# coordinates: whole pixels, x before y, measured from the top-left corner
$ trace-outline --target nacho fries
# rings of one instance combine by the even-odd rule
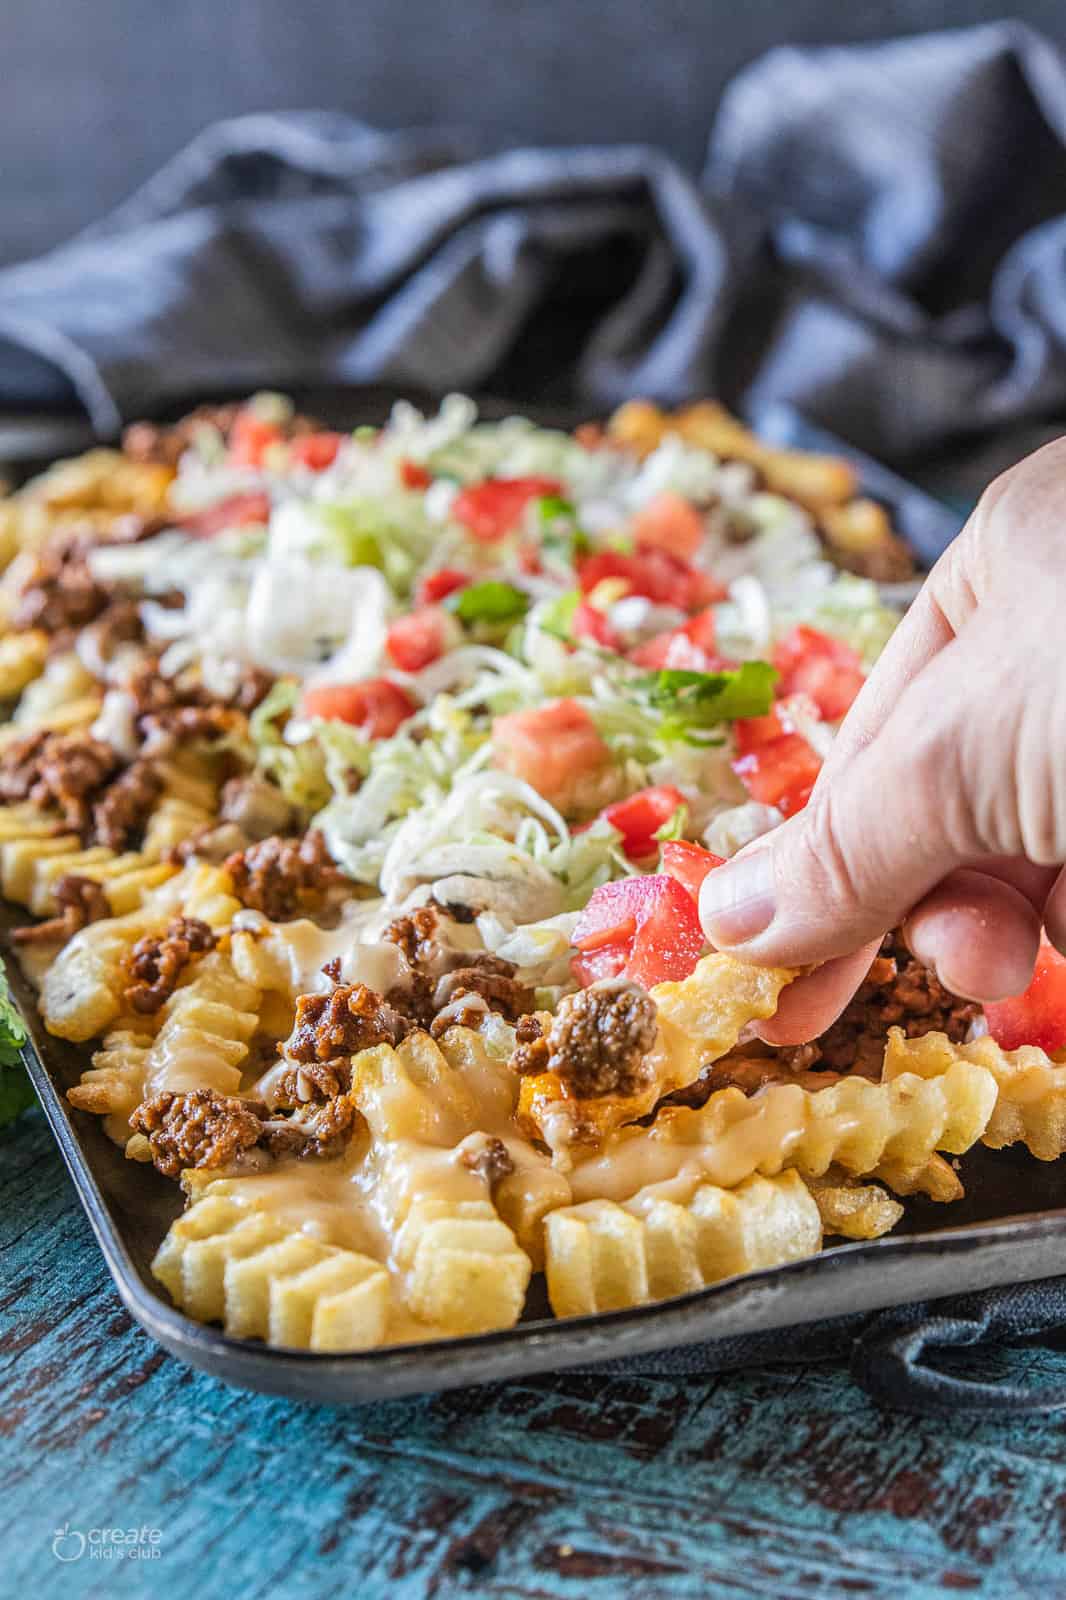
[[[153,1270],[177,1307],[234,1335],[314,1353],[506,1329],[526,1314],[530,1281],[540,1273],[557,1317],[641,1305],[811,1256],[831,1237],[876,1240],[901,1220],[910,1193],[948,1202],[962,1192],[953,1160],[974,1145],[1020,1141],[1050,1160],[1066,1142],[1057,1062],[973,1037],[978,1009],[946,993],[890,938],[854,1003],[818,1042],[772,1051],[753,1036],[794,976],[706,952],[695,903],[706,871],[804,805],[837,727],[897,620],[876,586],[911,569],[883,507],[863,497],[847,462],[771,447],[710,401],[669,414],[641,401],[570,437],[514,419],[486,424],[455,395],[431,418],[399,405],[383,429],[331,433],[273,394],[201,411],[171,429],[137,426],[123,447],[59,465],[0,505],[0,692],[11,712],[0,732],[0,889],[32,918],[14,939],[50,1033],[87,1049],[70,1101],[138,1161],[181,1183],[189,1204],[160,1245]]]

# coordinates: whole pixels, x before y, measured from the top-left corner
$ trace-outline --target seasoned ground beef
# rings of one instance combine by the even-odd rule
[[[263,1126],[255,1110],[240,1099],[224,1096],[210,1089],[201,1088],[185,1092],[161,1091],[148,1098],[135,1110],[130,1120],[133,1130],[147,1135],[154,1165],[166,1176],[177,1179],[183,1169],[191,1167],[211,1168],[229,1165],[259,1142]]]
[[[39,554],[21,589],[12,614],[14,628],[39,628],[51,634],[69,634],[95,619],[108,604],[109,592],[94,579],[87,559],[88,543],[82,538],[55,540]]]
[[[52,891],[59,910],[56,916],[39,924],[15,929],[11,935],[13,942],[21,944],[67,940],[91,922],[108,917],[112,914],[109,902],[101,886],[93,880],[76,874],[64,874],[56,883]]]
[[[320,1103],[347,1092],[351,1085],[350,1057],[342,1056],[331,1060],[304,1062],[290,1066],[276,1078],[272,1078],[269,1102],[272,1106],[294,1109],[315,1102]]]
[[[330,858],[323,835],[317,830],[311,830],[300,838],[270,837],[228,857],[224,865],[234,881],[234,891],[246,907],[258,910],[275,922],[290,920],[320,905],[328,891],[345,880]]]
[[[514,1171],[514,1162],[502,1139],[480,1132],[468,1136],[457,1149],[458,1160],[461,1165],[477,1174],[486,1184],[491,1192],[506,1177]]]
[[[328,1099],[325,1103],[301,1108],[285,1119],[272,1119],[263,1126],[260,1143],[274,1157],[294,1156],[300,1159],[314,1158],[327,1160],[339,1156],[347,1146],[357,1125],[358,1113],[347,1096],[342,1094]]]
[[[151,759],[141,758],[136,760],[110,785],[92,808],[92,830],[98,842],[118,852],[127,848],[141,833],[163,789],[163,781]]]
[[[216,937],[209,925],[198,919],[179,916],[172,921],[163,936],[147,936],[138,941],[130,952],[128,967],[131,980],[125,989],[124,1000],[135,1012],[152,1015],[162,1007],[174,991],[178,978],[195,957],[213,949]]]
[[[147,1135],[153,1163],[164,1176],[177,1179],[186,1168],[218,1168],[239,1165],[243,1155],[257,1146],[276,1157],[329,1159],[341,1154],[351,1138],[359,1116],[346,1096],[335,1097],[320,1105],[305,1107],[286,1118],[271,1117],[260,1103],[222,1095],[213,1090],[202,1088],[184,1092],[160,1091],[142,1102],[130,1119],[132,1130]]]
[[[382,939],[398,946],[408,966],[412,969],[424,970],[439,958],[440,948],[436,936],[439,925],[439,914],[435,906],[426,905],[391,921],[382,933]]]
[[[591,987],[564,998],[551,1021],[545,1041],[519,1039],[519,1046],[512,1058],[512,1066],[519,1072],[547,1070],[556,1074],[576,1098],[590,1098],[612,1094],[626,1096],[639,1092],[648,1082],[644,1060],[656,1037],[656,1005],[649,995],[636,985],[614,982]],[[547,1050],[537,1048],[543,1042]]]
[[[935,1031],[943,1032],[956,1043],[965,1039],[981,1008],[978,1004],[955,997],[941,985],[934,975],[910,955],[898,931],[887,935],[866,979],[840,1017],[817,1040],[780,1053],[794,1071],[820,1069],[841,1072],[857,1071],[879,1077],[889,1027],[900,1026],[909,1038]]]
[[[349,985],[341,984],[327,994],[301,995],[297,1001],[294,1029],[285,1047],[285,1057],[300,1063],[334,1063],[337,1057],[346,1058],[380,1043],[398,1044],[410,1030],[410,1023],[375,992],[362,984]]]
[[[469,964],[454,969],[443,976],[436,985],[433,998],[435,1008],[439,1011],[463,995],[480,995],[490,1009],[500,1013],[513,1023],[520,1015],[529,1011],[533,1001],[533,992],[515,979],[516,968],[512,963],[487,954],[477,954],[469,958]]]
[[[6,747],[0,757],[0,800],[14,802],[28,799],[41,809],[58,808],[67,827],[81,834],[88,834],[92,801],[116,771],[119,759],[111,746],[85,733],[58,734],[39,730],[25,735]]]
[[[516,1047],[509,1062],[512,1068],[519,1076],[535,1076],[547,1071],[550,1049],[544,1027],[540,1018],[532,1013],[518,1018],[516,1025]]]

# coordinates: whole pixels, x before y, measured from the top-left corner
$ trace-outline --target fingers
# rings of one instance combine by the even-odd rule
[[[867,974],[880,946],[880,940],[874,940],[855,953],[826,963],[809,975],[799,979],[782,991],[777,1011],[773,1017],[758,1025],[755,1031],[766,1043],[777,1046],[800,1044],[816,1037],[827,1029],[841,1013]]]
[[[953,872],[919,903],[903,925],[907,942],[916,958],[933,971],[947,990],[968,1000],[993,1001],[1023,992],[1031,980],[1040,939],[1041,918],[1031,901],[1008,882],[975,870],[962,869]]]
[[[700,897],[701,920],[711,944],[761,964],[803,966],[852,953],[900,922],[944,875],[999,843],[977,839],[957,745],[953,706],[972,681],[973,671],[963,640],[956,640],[940,651],[920,678],[905,691],[873,741],[817,788],[807,808],[705,878]]]
[[[1043,910],[1044,924],[1048,939],[1061,954],[1066,954],[1066,869],[1062,869],[1056,877],[1048,893]]]

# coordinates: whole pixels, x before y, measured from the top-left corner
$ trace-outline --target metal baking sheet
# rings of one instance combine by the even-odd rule
[[[146,1331],[176,1357],[236,1385],[311,1401],[349,1403],[511,1378],[568,1366],[585,1366],[691,1343],[788,1327],[824,1318],[1054,1275],[1066,1265],[1066,1213],[1060,1164],[1040,1164],[1022,1150],[973,1150],[961,1163],[967,1198],[946,1208],[918,1198],[908,1201],[903,1231],[873,1243],[835,1245],[810,1260],[737,1278],[676,1300],[592,1317],[554,1320],[544,1304],[532,1304],[518,1327],[492,1334],[329,1357],[271,1349],[193,1322],[174,1309],[150,1272],[151,1256],[182,1204],[179,1189],[138,1163],[129,1162],[105,1134],[98,1119],[71,1108],[64,1095],[84,1067],[84,1053],[45,1034],[30,989],[11,962],[12,987],[31,1033],[24,1060],[124,1305]],[[920,556],[930,560],[957,530],[958,517],[921,492],[859,457],[864,489],[889,505]],[[768,430],[778,442],[854,455],[842,443],[808,427],[796,413],[779,410]],[[372,420],[388,403],[379,393],[321,409],[340,419]]]

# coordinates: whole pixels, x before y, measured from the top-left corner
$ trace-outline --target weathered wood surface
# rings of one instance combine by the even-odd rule
[[[167,1600],[284,1599],[415,1600],[421,1596],[614,1597],[866,1596],[882,1600],[960,1593],[994,1597],[1066,1595],[1066,1418],[1028,1422],[924,1421],[876,1410],[835,1366],[763,1370],[706,1381],[614,1380],[564,1375],[355,1409],[308,1407],[240,1392],[184,1368],[151,1343],[122,1310],[42,1119],[36,1113],[0,1141],[0,1595],[139,1596],[165,1592]],[[56,1560],[52,1536],[65,1525],[76,1531],[149,1525],[159,1529],[159,1559]],[[982,1373],[1029,1372],[1035,1381],[1066,1377],[1066,1353],[1023,1350],[977,1356]]]

